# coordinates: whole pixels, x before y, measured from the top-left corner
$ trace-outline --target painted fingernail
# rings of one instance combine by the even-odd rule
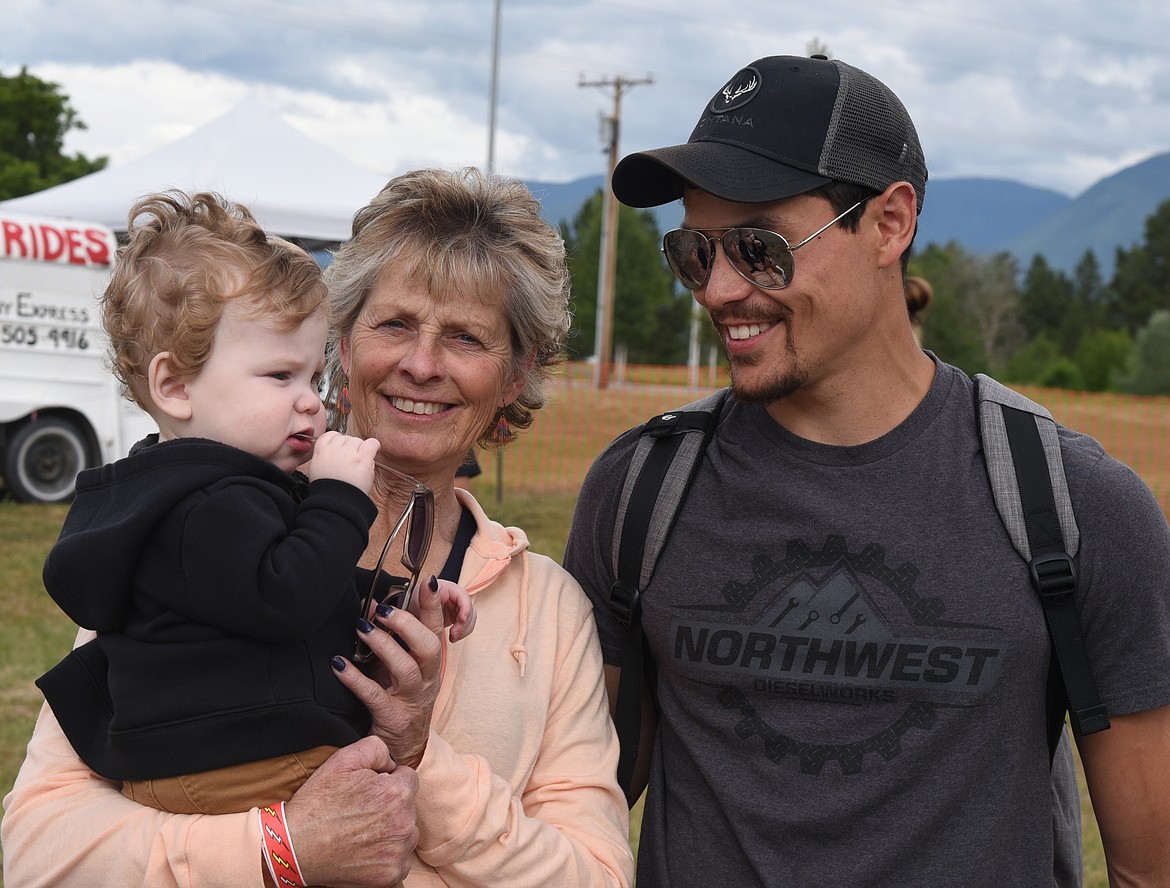
[[[376,613],[379,617],[388,618],[392,615],[395,609],[393,606],[382,603],[377,605],[376,609]]]
[[[347,664],[344,658],[340,656],[334,656],[331,660],[331,664],[333,669],[338,672],[342,672],[346,670]]]
[[[364,618],[359,618],[356,623],[356,627],[358,631],[367,634],[373,631],[374,625]]]
[[[432,593],[438,593],[438,582],[436,577],[433,574],[428,581],[428,586]]]

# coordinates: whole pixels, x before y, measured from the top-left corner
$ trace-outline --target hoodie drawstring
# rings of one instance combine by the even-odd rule
[[[512,655],[518,663],[520,671],[520,677],[524,678],[528,652],[526,645],[528,626],[529,559],[526,552],[521,554],[523,568],[518,601],[518,631],[516,639],[511,649]]]

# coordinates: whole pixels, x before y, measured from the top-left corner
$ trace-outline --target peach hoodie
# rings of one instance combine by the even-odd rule
[[[435,886],[536,888],[540,886],[629,886],[634,866],[628,843],[628,811],[616,781],[617,744],[605,701],[602,662],[590,605],[577,583],[552,560],[528,552],[525,532],[490,521],[467,491],[457,490],[463,504],[473,512],[478,526],[464,561],[461,582],[475,598],[478,614],[475,632],[457,645],[445,645],[444,672],[427,749],[418,771],[421,785],[417,800],[419,839],[406,888]],[[189,886],[204,888],[260,888],[259,834],[256,813],[214,816],[173,815],[137,806],[79,761],[48,707],[43,708],[13,790],[3,801],[4,883],[22,888],[108,885]]]

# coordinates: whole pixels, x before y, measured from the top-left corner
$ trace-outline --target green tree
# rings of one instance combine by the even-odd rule
[[[933,351],[942,359],[972,373],[987,369],[986,358],[982,354],[957,292],[962,285],[957,268],[961,264],[962,248],[953,241],[945,246],[933,244],[911,258],[909,273],[924,277],[931,283],[934,295],[930,309],[924,318],[922,334],[924,347]]]
[[[1004,381],[1016,384],[1041,384],[1053,367],[1061,357],[1060,347],[1046,332],[1041,331],[1023,346],[1015,351],[1004,370],[1003,375]]]
[[[1129,374],[1122,384],[1123,389],[1136,394],[1157,395],[1170,394],[1170,310],[1158,310],[1153,313],[1148,322],[1135,336]]]
[[[1107,391],[1115,388],[1117,380],[1129,363],[1133,345],[1130,335],[1125,330],[1089,329],[1084,333],[1074,356],[1074,361],[1080,369],[1084,388],[1089,391]]]
[[[1082,315],[1077,320],[1087,325],[1099,325],[1106,322],[1107,310],[1113,299],[1113,293],[1103,280],[1100,265],[1093,251],[1087,248],[1074,270],[1073,281],[1073,292],[1074,300],[1081,308]]]
[[[977,256],[952,242],[942,247],[932,244],[911,260],[910,271],[929,280],[934,290],[934,300],[923,326],[924,345],[945,360],[969,372],[996,372],[1005,365],[1022,338],[1018,320],[1019,290],[1015,282],[1018,271],[1015,260],[1004,252],[989,257]]]
[[[1059,328],[1059,337],[1064,355],[1073,357],[1086,331],[1099,329],[1110,325],[1109,318],[1112,306],[1112,291],[1106,286],[1101,274],[1100,265],[1093,251],[1086,249],[1074,270],[1072,281],[1072,304]]]
[[[1045,370],[1039,381],[1040,385],[1051,388],[1061,388],[1081,391],[1084,387],[1081,371],[1072,360],[1062,355],[1056,358]]]
[[[1032,340],[1042,333],[1046,334],[1054,341],[1060,341],[1055,332],[1061,329],[1074,298],[1073,285],[1064,274],[1050,266],[1042,255],[1037,254],[1033,258],[1024,279],[1019,305],[1019,320],[1028,339]]]
[[[677,364],[686,363],[690,326],[691,295],[677,288],[659,248],[660,236],[654,214],[621,205],[619,209],[613,323],[613,346],[615,355],[623,346],[631,363]],[[600,189],[582,205],[569,227],[562,223],[561,230],[569,252],[568,261],[572,282],[575,325],[568,347],[577,357],[595,354],[596,317],[602,195]]]
[[[1170,308],[1170,201],[1166,201],[1145,222],[1145,241],[1129,250],[1117,248],[1112,289],[1116,292],[1117,310],[1121,323],[1132,333],[1143,327],[1155,311]]]
[[[20,73],[11,77],[0,74],[0,200],[36,192],[104,168],[108,160],[104,157],[89,159],[84,154],[67,155],[63,153],[64,138],[72,130],[84,130],[85,126],[57,84],[43,81],[22,67]]]
[[[1116,325],[1114,293],[1105,285],[1095,253],[1086,249],[1070,278],[1049,266],[1043,256],[1035,255],[1026,275],[1020,298],[1019,320],[1029,342],[1012,356],[1005,375],[1011,382],[1082,388],[1097,391],[1106,390],[1127,361],[1130,347],[1129,336],[1108,328]]]

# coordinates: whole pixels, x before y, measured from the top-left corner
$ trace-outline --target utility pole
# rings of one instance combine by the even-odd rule
[[[489,100],[488,137],[486,170],[489,175],[495,173],[495,145],[497,110],[500,31],[501,0],[494,0],[494,5]],[[496,499],[498,503],[503,503],[504,471],[503,447],[496,449]]]
[[[487,158],[487,170],[489,174],[495,172],[495,143],[498,85],[501,0],[495,0],[494,5],[492,40],[492,55],[490,76],[488,135]]]
[[[613,115],[603,119],[603,141],[609,154],[608,171],[602,191],[602,202],[599,267],[595,335],[595,352],[596,361],[594,378],[597,388],[604,389],[608,386],[612,347],[612,328],[616,275],[616,252],[618,221],[618,204],[613,196],[611,184],[613,173],[618,161],[622,95],[635,85],[653,84],[653,79],[649,74],[645,78],[632,79],[619,76],[611,80],[607,78],[591,81],[579,78],[579,87],[613,88]]]

